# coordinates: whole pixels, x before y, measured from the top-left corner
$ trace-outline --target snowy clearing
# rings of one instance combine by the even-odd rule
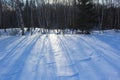
[[[111,33],[94,34],[90,35],[64,35],[49,34],[48,36],[39,34],[38,33],[34,35],[30,36],[20,36],[22,37],[14,36],[4,36],[0,37],[0,80],[120,80],[120,33],[115,33],[113,32]]]

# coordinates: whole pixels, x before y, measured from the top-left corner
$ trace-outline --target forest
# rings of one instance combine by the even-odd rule
[[[0,80],[120,80],[120,0],[0,0]]]
[[[24,35],[24,28],[27,28],[28,31],[35,28],[40,28],[41,30],[46,32],[47,31],[56,29],[58,31],[63,31],[66,29],[70,29],[68,30],[75,31],[80,30],[82,34],[88,34],[93,30],[103,30],[110,29],[119,30],[120,28],[120,0],[0,0],[0,27],[2,30],[3,28],[5,32],[7,28],[20,28],[22,31],[22,35]]]

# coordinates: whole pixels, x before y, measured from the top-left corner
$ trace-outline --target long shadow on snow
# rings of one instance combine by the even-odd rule
[[[42,45],[41,52],[39,53],[43,53],[44,52],[43,56],[45,57],[41,59],[41,57],[38,59],[35,71],[36,72],[35,75],[34,80],[40,80],[38,79],[43,80],[57,80],[56,76],[54,72],[55,72],[55,68],[54,65],[55,63],[53,59],[53,53],[49,52],[51,51],[51,47],[50,43],[49,36],[46,36],[43,41],[44,44]],[[40,65],[39,62],[40,64],[40,59],[43,64]],[[41,72],[39,72],[39,68],[41,68]]]
[[[94,64],[94,62],[91,63],[91,62],[87,63],[88,64],[90,63],[91,68],[94,67],[93,69],[98,75],[102,75],[102,78],[103,80],[106,80],[106,77],[103,75],[103,73],[105,71],[101,72],[102,70],[101,70],[101,67],[97,66],[97,64]],[[91,47],[92,50],[92,48],[95,49],[96,46],[89,45],[93,43],[90,43],[89,41],[84,40],[85,39],[79,36],[76,36],[76,40],[74,40],[75,39],[75,36],[74,39],[73,39],[69,36],[71,39],[68,39],[68,41],[72,39],[76,43],[76,46],[78,44],[79,45],[79,42],[76,43],[76,40],[79,40],[80,39],[82,41],[82,43],[84,43],[87,46]],[[94,52],[95,53],[95,56],[97,54],[98,56],[102,56],[101,54],[98,54],[96,51]],[[98,71],[96,72],[96,70],[99,70],[99,72]],[[85,38],[88,37],[86,36]],[[89,37],[91,37],[90,35]],[[99,50],[98,50],[99,53]],[[81,45],[82,46],[82,45]],[[93,54],[92,54],[93,55]]]
[[[46,76],[48,76],[47,79],[53,80],[57,80],[56,71],[55,62],[56,64],[54,57],[54,52],[52,51],[54,51],[52,47],[50,36],[48,36],[48,40],[47,51],[46,60],[45,58],[46,65],[48,70],[46,71],[50,71],[47,73],[50,74]]]
[[[59,35],[58,37],[59,41],[60,39],[59,44],[62,50],[66,51],[66,52],[65,56],[70,65],[74,65],[75,63],[72,61],[69,50],[66,43],[62,40],[62,37],[61,39]]]
[[[5,39],[9,38],[11,36],[7,36],[5,37],[0,37],[0,42],[1,42]]]
[[[84,72],[84,65],[82,65],[82,63],[86,64],[86,66],[89,66],[89,67],[87,67],[88,69],[92,70],[93,73],[94,73],[94,76],[98,76],[101,79],[99,75],[101,75],[102,74],[101,71],[98,72],[98,71],[95,71],[100,69],[97,66],[94,65],[94,62],[93,63],[90,56],[90,54],[87,54],[87,52],[84,52],[80,54],[85,54],[87,56],[79,60],[75,61],[76,64],[75,64],[79,72],[80,78],[86,75],[87,73],[83,73]],[[77,42],[78,40],[74,40],[73,38],[71,38],[71,36],[70,36],[66,38],[66,36],[64,36],[64,38],[65,40],[63,42],[66,42],[66,43],[63,43],[67,45],[69,42],[66,42],[66,41],[70,41],[71,45],[73,43],[73,44],[76,44],[78,48],[79,46],[84,46],[83,48],[85,48],[85,46],[89,46],[84,43],[85,45],[80,45],[81,43]],[[90,80],[93,80],[93,76],[91,76],[91,74],[88,74],[88,76]],[[71,55],[70,55],[71,57],[76,58],[74,56],[71,56],[73,53],[71,53]],[[79,55],[80,53],[77,55],[77,57],[82,57]],[[68,46],[69,47],[69,50],[72,50],[72,47],[71,48]],[[74,51],[77,51],[80,50],[80,49]],[[85,74],[85,75],[82,74]],[[102,79],[104,79],[102,78]],[[75,37],[74,38],[75,38]],[[83,42],[82,42],[83,43]],[[78,45],[79,45],[79,46]],[[92,62],[92,63],[91,63]],[[82,73],[81,73],[82,72]],[[96,73],[97,73],[97,74]],[[104,80],[105,80],[105,79]]]
[[[90,61],[91,60],[91,57],[90,56],[92,54],[92,52],[85,52],[86,50],[84,48],[89,46],[85,44],[85,45],[81,45],[82,42],[80,43],[80,42],[78,42],[78,40],[74,40],[76,38],[74,37],[74,39],[71,36],[64,36],[64,38],[65,40],[64,41],[66,43],[66,45],[68,45],[68,47],[71,52],[73,56],[72,57],[74,56],[74,57],[77,57],[77,58],[79,57],[79,58],[82,57],[81,59],[78,59],[77,61]],[[81,55],[80,53],[78,53],[78,50],[81,50],[82,49]],[[69,43],[72,44],[72,46],[69,46]],[[86,53],[86,54],[83,54],[83,53]],[[66,41],[68,41],[67,43]],[[83,52],[83,50],[85,51]],[[75,45],[73,46],[73,45]],[[73,49],[73,48],[75,48]],[[80,47],[81,46],[81,47]],[[83,56],[83,57],[82,56]],[[75,61],[76,61],[76,60]]]
[[[119,54],[116,55],[120,56],[120,52],[119,49],[120,51],[120,45],[117,44],[120,44],[120,40],[119,42],[120,39],[116,39],[111,36],[104,36],[106,37],[100,36],[94,36],[95,38],[107,45],[115,50],[119,51],[119,53]]]
[[[23,42],[24,42],[27,37],[26,38],[24,37],[23,39],[19,41],[16,45],[12,45],[15,46],[9,51],[2,54],[6,54],[5,55],[0,61],[0,64],[4,63],[4,60],[5,62],[8,58],[9,56],[9,59],[12,54],[13,56],[14,51],[17,50],[18,46]],[[8,47],[10,45],[9,43]],[[3,50],[5,50],[4,48]],[[22,37],[21,36],[21,38],[22,38]],[[14,41],[13,42],[14,44]],[[12,44],[12,43],[11,42],[11,44]]]
[[[47,36],[45,36],[45,37],[42,41],[42,43],[43,41],[42,46],[40,50],[40,53],[38,55],[39,58],[38,59],[34,70],[35,74],[34,80],[37,80],[38,76],[42,77],[41,76],[39,73],[39,70],[40,64],[39,64],[42,58],[43,59],[45,55],[44,51],[46,50],[44,50],[46,46],[45,45],[45,41],[46,43]],[[41,55],[41,53],[42,53],[42,54]],[[46,72],[46,71],[45,70],[45,72]],[[43,72],[43,74],[44,74],[44,73]],[[45,75],[45,77],[46,77],[46,76]]]
[[[94,73],[96,76],[99,76],[99,79],[103,79],[103,80],[106,80],[106,77],[103,74],[102,70],[101,69],[99,66],[97,66],[97,64],[95,64],[95,62],[94,63],[91,57],[89,57],[82,60],[82,62],[81,62],[81,60],[80,61],[77,61],[77,66],[81,68],[81,66],[84,68],[84,66],[81,65],[82,62],[86,63],[86,65],[90,66],[88,68],[95,72]],[[68,41],[73,41],[73,43],[75,43],[76,45],[79,45],[78,47],[80,46],[85,46],[83,48],[89,47],[91,49],[92,49],[91,46],[85,42],[80,36],[78,37],[78,36],[76,36],[72,38],[72,37],[68,36],[68,38],[66,40],[68,40]],[[93,55],[94,51],[91,54],[85,53],[86,54],[90,56]],[[82,69],[80,69],[80,73],[83,72]],[[81,45],[81,43],[85,45]],[[100,77],[100,75],[102,75],[102,77]],[[79,42],[81,40],[82,42]],[[84,61],[87,61],[87,62],[84,62]],[[82,53],[83,55],[84,53]],[[97,70],[99,70],[98,72]],[[87,74],[86,72],[85,74]],[[91,58],[89,59],[89,58]],[[90,75],[92,75],[90,74]],[[74,38],[74,39],[73,39]],[[87,50],[87,49],[86,49]],[[91,77],[91,76],[90,76]],[[91,80],[91,79],[90,80]]]
[[[99,45],[93,44],[91,43],[94,43],[93,37],[89,36],[90,37],[85,37],[91,39],[90,41],[85,41],[88,39],[84,40],[86,39],[81,37],[82,40],[92,48],[96,50],[95,53],[97,55],[102,58],[106,61],[108,62],[108,64],[112,66],[116,71],[120,71],[120,68],[119,61],[117,57],[117,61],[115,59],[111,58],[112,56],[110,58],[111,53],[110,55],[109,52],[105,53],[104,50],[105,52],[105,47],[100,47]],[[114,62],[118,62],[117,64]],[[98,41],[99,41],[99,40],[98,39]],[[114,54],[113,53],[113,55],[114,55]]]
[[[21,73],[24,66],[26,60],[28,56],[29,54],[30,56],[31,51],[36,43],[37,41],[38,39],[39,41],[40,35],[38,38],[34,39],[34,40],[31,45],[30,43],[23,53],[16,61],[12,66],[10,70],[9,70],[7,74],[5,74],[2,76],[2,80],[18,80],[19,77]]]
[[[0,51],[1,51],[5,48],[7,48],[5,47],[12,43],[18,39],[18,37],[8,37],[6,38],[1,41],[0,42],[1,46],[0,44]]]
[[[66,44],[63,40],[64,36],[62,39],[58,34],[57,38],[59,39],[59,46],[61,47],[62,51],[65,51],[64,55],[67,60],[67,61],[69,65],[66,66],[69,66],[74,72],[75,73],[69,76],[59,76],[60,79],[64,78],[62,79],[64,80],[72,80],[70,79],[75,80],[79,80],[80,75],[78,71],[77,67],[74,61],[72,60],[71,53],[69,50],[71,48],[68,48],[67,42]]]

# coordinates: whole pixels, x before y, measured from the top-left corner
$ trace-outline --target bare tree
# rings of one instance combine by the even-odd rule
[[[2,26],[2,0],[0,0],[0,29]]]
[[[15,0],[15,5],[16,13],[18,20],[18,25],[21,29],[22,31],[22,35],[24,35],[24,25],[22,13],[22,4],[19,0]]]

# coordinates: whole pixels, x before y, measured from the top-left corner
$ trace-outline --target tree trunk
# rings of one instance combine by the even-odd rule
[[[19,27],[20,27],[22,31],[22,35],[24,35],[24,24],[22,14],[21,8],[22,6],[19,0],[15,0],[16,5],[15,3],[16,10],[16,14],[18,19]]]
[[[2,1],[0,0],[0,28],[2,28]]]

